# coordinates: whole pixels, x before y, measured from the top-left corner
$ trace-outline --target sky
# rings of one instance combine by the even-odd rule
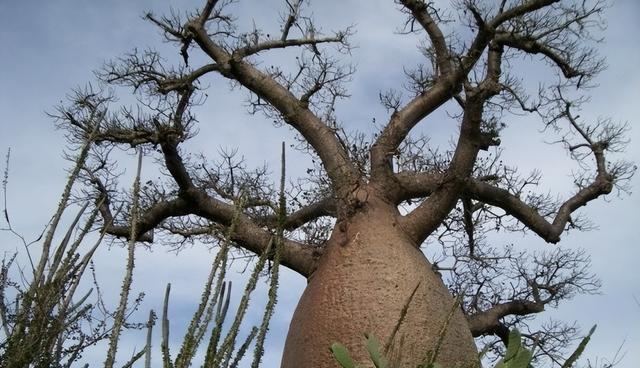
[[[0,0],[0,154],[11,149],[8,207],[14,227],[28,238],[35,238],[54,211],[65,180],[64,138],[47,115],[74,88],[93,81],[92,72],[106,61],[133,49],[151,47],[175,57],[178,51],[165,43],[155,28],[140,17],[148,9],[159,15],[170,9],[193,9],[201,7],[200,1],[90,1],[86,0],[22,1]],[[637,271],[637,261],[640,257],[638,215],[640,181],[637,175],[631,182],[632,194],[613,195],[588,205],[584,212],[598,226],[597,230],[563,236],[562,246],[583,248],[592,256],[593,270],[601,278],[603,286],[599,295],[580,296],[547,313],[555,318],[576,322],[586,329],[597,322],[599,327],[584,356],[591,360],[613,358],[619,349],[623,358],[617,366],[623,368],[640,367],[640,275]],[[314,2],[314,16],[328,31],[354,24],[352,61],[358,70],[348,87],[352,97],[338,105],[339,118],[350,129],[369,129],[372,117],[384,122],[385,113],[378,103],[378,92],[402,85],[402,67],[419,61],[415,40],[395,33],[402,20],[392,1],[379,0],[363,2],[330,0]],[[608,27],[603,33],[601,52],[607,59],[608,68],[598,78],[590,103],[585,106],[582,116],[607,117],[631,124],[630,143],[624,157],[640,162],[640,131],[637,120],[640,115],[640,27],[637,22],[640,6],[636,0],[619,0],[607,11]],[[199,135],[186,145],[191,152],[202,152],[215,159],[221,148],[238,147],[248,164],[258,166],[265,162],[277,168],[279,142],[293,143],[293,134],[285,128],[275,128],[262,117],[247,115],[243,91],[231,90],[227,84],[216,79],[211,86],[207,103],[196,111],[200,120]],[[155,246],[149,251],[140,251],[133,291],[144,291],[146,295],[142,310],[159,309],[166,282],[172,282],[171,318],[173,339],[179,338],[197,302],[212,256],[206,246],[195,246],[177,254]],[[567,194],[570,190],[570,163],[565,154],[555,146],[548,146],[534,121],[515,120],[504,130],[502,140],[508,159],[526,172],[539,167],[544,175],[543,188],[553,193]],[[285,270],[263,367],[278,367],[290,316],[305,285],[305,279]],[[105,248],[97,254],[97,274],[107,295],[116,297],[124,263],[124,250],[118,247]],[[238,16],[245,25],[251,22],[275,29],[280,1],[240,1]],[[143,334],[125,334],[121,351],[124,356],[143,345]],[[512,235],[510,241],[532,249],[543,249],[550,246],[531,236]],[[532,59],[525,72],[531,80],[549,78],[549,69]],[[19,249],[18,241],[5,232],[0,232],[0,248],[3,253]],[[453,124],[433,124],[425,133],[447,140]],[[257,320],[267,281],[261,281],[250,323]],[[242,280],[243,260],[237,260],[231,272],[234,279]],[[89,363],[102,361],[99,351],[85,357]],[[306,162],[290,162],[292,171],[301,170]]]

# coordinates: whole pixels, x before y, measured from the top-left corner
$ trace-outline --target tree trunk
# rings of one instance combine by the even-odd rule
[[[453,311],[454,300],[426,258],[396,224],[397,210],[384,202],[369,200],[366,208],[335,228],[319,266],[311,277],[293,316],[285,345],[282,368],[311,367],[315,368],[338,367],[330,352],[331,343],[338,342],[344,344],[356,361],[366,367],[373,366],[366,351],[364,333],[370,333],[377,337],[383,347],[389,340],[400,319],[404,306],[409,306],[392,342],[389,357],[393,367],[415,367],[422,363],[429,352],[433,352],[448,315],[453,312],[436,359],[444,367],[464,367],[475,366],[477,362],[477,351],[465,318],[458,307]]]

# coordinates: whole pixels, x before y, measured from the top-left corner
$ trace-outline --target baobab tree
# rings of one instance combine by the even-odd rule
[[[510,328],[574,293],[595,291],[598,282],[588,271],[588,258],[581,252],[557,250],[525,261],[514,250],[488,247],[483,234],[497,229],[533,232],[548,243],[556,244],[567,229],[589,227],[575,210],[623,185],[635,169],[629,163],[608,161],[605,154],[623,149],[626,127],[605,119],[592,121],[578,113],[585,100],[582,94],[604,65],[592,45],[606,4],[602,1],[518,0],[489,1],[459,0],[440,10],[434,2],[399,0],[396,7],[407,17],[400,31],[419,38],[424,62],[406,70],[406,80],[397,82],[400,89],[380,92],[380,102],[388,111],[388,120],[371,132],[356,132],[336,116],[336,102],[349,103],[347,82],[356,71],[348,62],[354,26],[329,34],[313,21],[303,0],[285,0],[277,35],[257,26],[242,31],[232,0],[208,0],[200,10],[160,16],[150,13],[145,16],[175,47],[180,60],[171,65],[155,50],[136,51],[106,64],[97,74],[103,85],[131,87],[139,102],[135,108],[119,107],[106,87],[81,89],[55,115],[58,124],[68,131],[71,142],[93,141],[92,158],[83,173],[110,236],[128,238],[132,232],[124,211],[114,218],[114,203],[128,198],[116,195],[116,177],[109,154],[115,146],[140,149],[159,160],[165,179],[149,181],[143,189],[143,208],[134,234],[140,242],[158,242],[161,234],[180,239],[218,239],[233,224],[232,240],[242,249],[259,255],[267,249],[279,225],[286,229],[281,263],[307,278],[308,284],[293,315],[283,355],[282,367],[335,367],[328,346],[337,341],[344,343],[358,360],[364,357],[362,332],[378,336],[387,354],[401,367],[415,367],[437,350],[436,361],[446,367],[475,365],[478,358],[474,337],[490,335],[505,340]],[[311,156],[314,166],[288,190],[288,211],[283,223],[277,219],[277,196],[266,169],[248,170],[227,153],[218,163],[184,153],[181,144],[196,134],[195,106],[205,103],[209,81],[226,80],[246,92],[250,112],[263,114],[277,126],[288,126],[297,133],[296,149]],[[579,164],[574,193],[561,200],[529,191],[540,181],[538,172],[524,177],[499,159],[500,132],[510,114],[534,115]],[[452,149],[438,150],[430,146],[428,137],[417,134],[423,125],[441,124],[430,118],[446,104],[457,130]],[[557,73],[555,81],[531,94],[514,66],[529,55],[547,61]],[[448,271],[420,251],[425,242],[437,243],[454,262]],[[292,61],[276,66],[264,61],[279,51],[292,56]],[[566,328],[548,330],[550,334],[568,333]],[[506,287],[499,277],[509,277],[513,282]],[[555,360],[553,348],[544,351]],[[460,309],[451,294],[459,295]]]

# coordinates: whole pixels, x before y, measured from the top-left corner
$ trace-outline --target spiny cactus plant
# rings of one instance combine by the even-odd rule
[[[107,338],[111,326],[109,321],[94,319],[93,312],[97,286],[81,293],[81,280],[85,279],[86,271],[91,268],[91,261],[96,250],[103,240],[104,232],[100,233],[93,243],[86,244],[99,211],[95,208],[87,215],[89,204],[85,203],[77,212],[59,242],[55,240],[61,231],[63,219],[70,207],[72,189],[82,170],[91,145],[92,133],[87,136],[76,157],[54,216],[43,233],[34,242],[27,242],[24,237],[13,229],[6,203],[8,180],[9,153],[7,159],[3,182],[3,190],[5,199],[4,218],[6,224],[1,229],[14,234],[22,245],[21,255],[28,260],[26,269],[17,264],[18,252],[3,259],[0,275],[0,315],[2,326],[0,337],[0,367],[55,367],[70,366],[80,358],[85,348]],[[37,260],[33,258],[31,252],[33,244],[39,244],[41,251]],[[92,328],[87,328],[86,323],[91,318],[93,323]],[[22,281],[16,282],[12,279],[18,273]]]
[[[573,367],[577,360],[582,354],[591,337],[595,331],[597,325],[593,325],[588,334],[582,339],[577,348],[570,356],[565,362],[561,368],[569,368]]]
[[[283,143],[281,161],[282,168],[281,173],[278,215],[278,227],[267,248],[258,259],[252,271],[230,326],[223,335],[223,325],[228,315],[232,283],[224,281],[226,275],[227,259],[231,246],[231,239],[244,205],[245,196],[241,195],[236,205],[236,213],[224,237],[219,250],[213,260],[208,278],[205,283],[200,302],[188,327],[175,360],[172,359],[169,347],[169,305],[170,283],[166,290],[162,316],[162,338],[161,347],[163,368],[186,368],[194,364],[194,358],[206,332],[210,331],[202,367],[236,368],[245,356],[251,344],[255,341],[254,351],[251,367],[255,368],[259,366],[264,350],[264,344],[269,324],[276,302],[281,251],[286,213],[286,203],[284,194],[285,178],[285,152]],[[239,330],[247,311],[250,297],[256,286],[260,274],[264,269],[268,260],[272,261],[270,269],[270,284],[268,299],[260,326],[253,326],[248,334],[237,348]],[[146,367],[150,367],[151,340],[147,338],[147,345],[143,351],[147,352]],[[153,323],[153,318],[149,318],[149,329]]]
[[[102,340],[109,340],[104,365],[112,368],[118,360],[118,348],[124,326],[135,326],[126,321],[129,311],[138,307],[139,298],[131,302],[129,296],[133,281],[135,262],[137,216],[142,154],[138,156],[138,166],[132,192],[133,201],[126,267],[119,300],[112,319],[101,321],[86,333],[87,320],[96,321],[92,314],[95,305],[88,300],[91,294],[101,294],[92,289],[80,296],[76,294],[88,268],[92,270],[91,259],[106,233],[100,232],[97,241],[81,255],[82,244],[87,241],[87,236],[94,227],[101,203],[97,203],[93,211],[86,216],[90,203],[86,203],[80,209],[58,245],[53,243],[62,216],[69,208],[71,190],[81,171],[91,144],[90,135],[76,158],[55,215],[46,230],[36,242],[44,238],[40,258],[34,262],[29,251],[29,243],[12,229],[5,202],[4,216],[7,224],[3,229],[14,234],[22,241],[32,274],[11,270],[17,268],[17,254],[4,258],[0,266],[0,367],[71,367],[78,363],[86,348]],[[231,239],[244,205],[242,194],[236,204],[236,215],[230,225],[213,260],[209,274],[204,286],[200,302],[188,327],[174,359],[169,348],[169,300],[171,284],[167,285],[161,319],[161,367],[166,368],[184,368],[194,365],[221,368],[237,368],[253,343],[254,349],[251,367],[258,368],[264,351],[264,343],[276,302],[281,251],[286,213],[285,190],[285,156],[283,143],[281,182],[277,227],[269,246],[258,259],[250,276],[230,327],[223,329],[223,325],[228,316],[232,287],[231,281],[225,282],[228,255],[232,245]],[[270,284],[268,299],[260,326],[252,327],[247,337],[239,341],[239,330],[248,308],[250,297],[267,262],[271,262],[269,270]],[[126,360],[122,367],[131,367],[144,356],[144,368],[152,367],[152,331],[157,319],[155,311],[151,310],[147,322],[137,326],[148,328],[145,347]],[[22,279],[31,279],[23,286],[11,280],[12,272],[20,272]],[[206,346],[203,362],[193,362],[197,351],[202,344]],[[3,183],[6,198],[9,155]]]

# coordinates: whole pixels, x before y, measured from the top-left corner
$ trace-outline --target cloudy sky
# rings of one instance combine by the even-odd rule
[[[56,131],[46,114],[73,88],[87,84],[103,62],[133,49],[151,47],[175,57],[178,51],[163,43],[156,29],[140,18],[147,9],[161,15],[170,9],[194,9],[202,5],[197,1],[97,1],[79,0],[23,1],[0,0],[0,153],[12,148],[8,205],[14,227],[28,237],[35,237],[52,214],[64,182],[66,162],[61,158],[65,144],[62,132]],[[640,367],[640,275],[637,264],[640,257],[638,215],[640,179],[632,180],[633,194],[609,197],[589,205],[584,212],[598,225],[598,229],[587,233],[573,233],[563,238],[563,246],[584,248],[592,257],[593,269],[603,280],[601,295],[578,297],[547,314],[561,319],[575,321],[585,328],[597,323],[599,328],[585,355],[591,360],[612,358],[620,347],[624,357],[617,367]],[[394,33],[402,20],[391,1],[315,1],[314,16],[328,30],[351,24],[355,25],[353,61],[359,70],[348,87],[353,97],[339,105],[340,120],[350,129],[366,128],[375,117],[382,122],[386,114],[377,102],[378,91],[401,86],[403,66],[413,66],[419,59],[414,40]],[[598,86],[581,115],[595,118],[609,116],[617,121],[628,121],[632,128],[629,136],[631,143],[625,154],[628,159],[640,161],[640,129],[636,128],[640,114],[640,50],[639,3],[635,0],[618,0],[607,12],[608,25],[601,48],[609,67],[597,79]],[[204,152],[215,158],[220,147],[238,147],[250,166],[277,162],[279,141],[292,142],[291,131],[272,127],[263,117],[246,115],[242,91],[230,91],[228,84],[217,80],[211,87],[206,105],[199,109],[200,135],[187,146],[194,152]],[[142,310],[158,309],[166,282],[173,283],[171,311],[173,335],[178,340],[195,304],[211,258],[205,246],[188,249],[177,255],[158,248],[140,253],[134,288],[147,294]],[[570,191],[570,163],[562,151],[545,145],[534,121],[517,120],[504,131],[503,141],[511,163],[518,165],[526,172],[537,167],[546,175],[543,188],[562,195]],[[281,287],[287,291],[281,293],[263,367],[277,367],[290,316],[306,281],[291,273],[285,273]],[[240,1],[238,17],[246,24],[255,23],[268,29],[278,29],[275,20],[281,7],[279,1]],[[115,247],[98,253],[98,278],[115,297],[124,261],[124,251]],[[543,81],[550,76],[549,69],[532,59],[526,73],[530,79]],[[142,334],[127,334],[121,351],[124,357],[142,346]],[[5,232],[0,232],[0,248],[3,253],[19,249],[19,243]],[[534,238],[516,236],[510,241],[535,249],[549,246]],[[427,134],[447,139],[451,129],[437,126]],[[238,260],[232,273],[237,279],[244,263]],[[97,353],[87,356],[89,363],[100,362],[103,358]],[[292,162],[292,169],[302,168],[303,164]]]

